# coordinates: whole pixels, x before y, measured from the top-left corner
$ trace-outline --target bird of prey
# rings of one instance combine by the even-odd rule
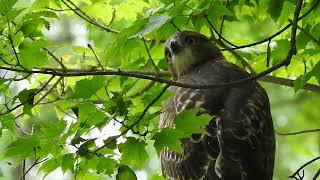
[[[186,138],[181,140],[183,149],[183,153],[180,154],[170,150],[166,147],[161,153],[161,162],[162,172],[165,177],[171,180],[187,180],[192,179],[196,180],[200,179],[209,180],[272,180],[274,164],[275,150],[275,138],[268,97],[264,89],[254,80],[244,83],[231,86],[207,89],[195,89],[176,87],[170,89],[175,93],[166,103],[160,116],[159,127],[164,128],[169,127],[174,128],[174,118],[183,111],[192,108],[196,108],[201,109],[201,113],[211,114],[214,117],[206,127],[204,127],[208,134],[193,134],[191,138]],[[174,33],[165,43],[165,58],[172,76],[174,80],[181,83],[195,85],[206,85],[230,82],[249,77],[250,75],[235,65],[227,62],[218,48],[204,35],[195,32],[185,31]]]

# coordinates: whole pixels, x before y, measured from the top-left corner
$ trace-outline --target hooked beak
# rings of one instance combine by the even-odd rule
[[[176,40],[172,40],[171,42],[170,40],[170,48],[172,52],[172,53],[177,54],[182,50],[182,47],[180,46]]]

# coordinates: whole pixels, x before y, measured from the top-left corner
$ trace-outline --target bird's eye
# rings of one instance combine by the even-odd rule
[[[165,55],[167,59],[171,59],[172,56],[170,51],[167,49],[165,49]]]
[[[186,43],[190,45],[195,44],[196,41],[194,37],[188,36],[186,36],[185,41]]]

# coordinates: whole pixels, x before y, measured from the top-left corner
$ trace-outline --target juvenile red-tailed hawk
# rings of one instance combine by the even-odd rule
[[[175,94],[169,99],[160,118],[160,128],[170,127],[174,127],[174,118],[185,109],[196,108],[200,108],[203,112],[214,116],[214,118],[205,129],[211,135],[205,135],[195,134],[190,138],[182,140],[183,150],[183,154],[178,154],[165,148],[161,154],[161,163],[163,175],[172,180],[202,179],[211,180],[272,180],[274,163],[275,149],[275,138],[268,97],[264,89],[255,81],[249,81],[249,82],[228,87],[215,88],[209,89],[192,89],[177,87],[171,88]],[[171,73],[174,79],[178,82],[195,85],[208,85],[234,81],[249,77],[249,74],[232,64],[227,62],[218,48],[214,46],[206,36],[198,33],[186,31],[182,31],[175,34],[166,41],[165,48],[165,57]]]

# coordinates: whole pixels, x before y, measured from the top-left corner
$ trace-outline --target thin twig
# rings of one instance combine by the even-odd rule
[[[267,69],[268,68],[270,64],[271,52],[271,46],[270,48],[271,38],[268,42],[267,47],[267,52],[266,65]]]
[[[233,50],[245,48],[261,44],[266,42],[276,37],[286,30],[291,27],[293,23],[290,23],[288,24],[280,30],[272,35],[260,41],[255,42],[250,44],[238,46],[239,47],[234,47],[227,49],[222,49],[222,51],[227,50]],[[319,0],[317,0],[312,6],[311,8],[298,18],[298,22],[299,21],[305,17],[309,14],[317,7],[320,2]]]
[[[278,135],[285,136],[295,135],[299,135],[307,133],[318,132],[320,132],[320,129],[312,129],[310,130],[303,130],[295,132],[286,133],[276,132],[278,131],[274,132]]]
[[[59,61],[61,60],[53,54],[50,50],[46,48],[41,48],[48,53],[61,67],[61,68],[66,69],[68,68],[61,62],[63,61]],[[31,39],[33,39],[32,37]]]
[[[177,31],[181,31],[173,21],[173,18],[170,22],[170,23]]]
[[[113,142],[117,140],[116,139],[122,136],[128,132],[128,131],[133,129],[144,117],[147,112],[150,108],[151,107],[157,102],[170,86],[171,85],[166,85],[156,97],[147,105],[143,111],[138,119],[127,128],[119,135],[115,136],[115,138],[109,142],[100,147],[93,151],[95,153],[96,153],[107,146],[108,145]]]
[[[148,84],[139,91],[135,93],[128,96],[130,98],[134,98],[139,96],[146,92],[154,86],[155,82],[156,81],[150,81]]]
[[[119,33],[119,31],[112,29],[108,27],[106,27],[100,24],[96,21],[93,19],[83,11],[71,1],[69,0],[63,1],[65,0],[61,0],[62,3],[64,4],[75,13],[80,17],[85,20],[91,24],[92,24],[108,32],[115,33]],[[75,7],[76,8],[72,8],[68,3],[69,3]]]
[[[220,27],[220,31],[219,34],[222,35],[225,18],[225,14],[224,16],[223,14]],[[229,3],[229,0],[227,0],[226,3],[225,7],[227,8]],[[220,36],[218,40],[221,41],[221,40]]]
[[[320,159],[320,156],[317,157],[305,163],[300,167],[291,175],[287,178],[292,178],[292,179],[296,177],[296,175],[298,175],[300,171],[310,164]]]
[[[25,180],[25,175],[24,174],[26,174],[25,171],[26,160],[23,160],[22,173],[22,175],[24,175],[23,178],[23,180]]]
[[[59,77],[59,78],[46,93],[38,99],[39,100],[35,102],[32,106],[33,107],[37,105],[52,92],[52,91],[59,83],[63,78],[64,77]],[[23,115],[25,114],[23,113],[18,114],[17,116],[15,116],[14,120],[17,119]]]
[[[320,40],[315,37],[309,32],[300,26],[299,25],[297,26],[299,30],[312,40],[317,44],[320,45]],[[289,19],[289,22],[292,23],[292,20]]]
[[[93,48],[90,44],[87,44],[88,48],[91,49],[91,50],[93,53],[97,62],[101,68],[103,71],[104,69],[104,68],[100,61],[100,60]]]
[[[37,165],[42,163],[50,159],[48,158],[46,158],[38,162],[38,161],[40,158],[39,157],[37,158],[36,159],[34,162],[22,176],[20,179],[20,180],[24,180],[26,175],[28,174],[31,169]]]
[[[315,175],[314,174],[313,180],[317,180],[318,176],[319,178],[320,173],[320,169],[318,169],[318,170]]]
[[[149,50],[147,46],[144,38],[142,38],[143,40],[144,46],[146,50],[150,61],[154,67],[157,72],[159,71],[159,69],[152,58]]]
[[[250,74],[255,75],[256,75],[256,72],[255,71],[247,61],[235,51],[231,50],[229,52],[237,59],[240,61],[243,66],[249,70]],[[218,41],[218,44],[221,46],[225,48],[225,47],[229,47],[221,41]]]
[[[112,16],[107,26],[108,27],[112,24],[115,18],[116,12],[115,8],[114,10],[113,8]]]
[[[68,11],[77,10],[75,9],[56,9],[48,7],[46,7],[46,9],[59,12],[64,11]]]
[[[16,106],[12,108],[11,108],[6,111],[2,113],[0,113],[0,115],[8,114],[9,113],[24,105],[30,101],[32,99],[38,94],[43,91],[44,88],[52,81],[55,76],[51,76],[50,78],[42,87],[29,97],[28,98],[26,101],[22,102]]]
[[[208,17],[208,15],[204,15],[204,17],[208,23],[217,35],[218,35],[219,39],[221,39],[225,41],[227,43],[235,48],[238,48],[238,46],[234,44],[222,36],[213,25],[210,21]]]
[[[66,68],[63,63],[59,60],[60,59],[56,57],[49,49],[42,47],[42,49],[48,53],[61,67],[61,68],[66,69]],[[27,37],[33,41],[35,41],[35,39],[33,37],[29,36]],[[17,26],[15,22],[13,21],[11,21],[12,24],[16,26]]]
[[[290,87],[294,87],[294,80],[284,78],[280,77],[270,76],[265,76],[258,79],[259,81],[271,83],[281,85]],[[304,89],[317,92],[320,92],[320,86],[319,86],[312,84],[308,83],[302,88]]]

